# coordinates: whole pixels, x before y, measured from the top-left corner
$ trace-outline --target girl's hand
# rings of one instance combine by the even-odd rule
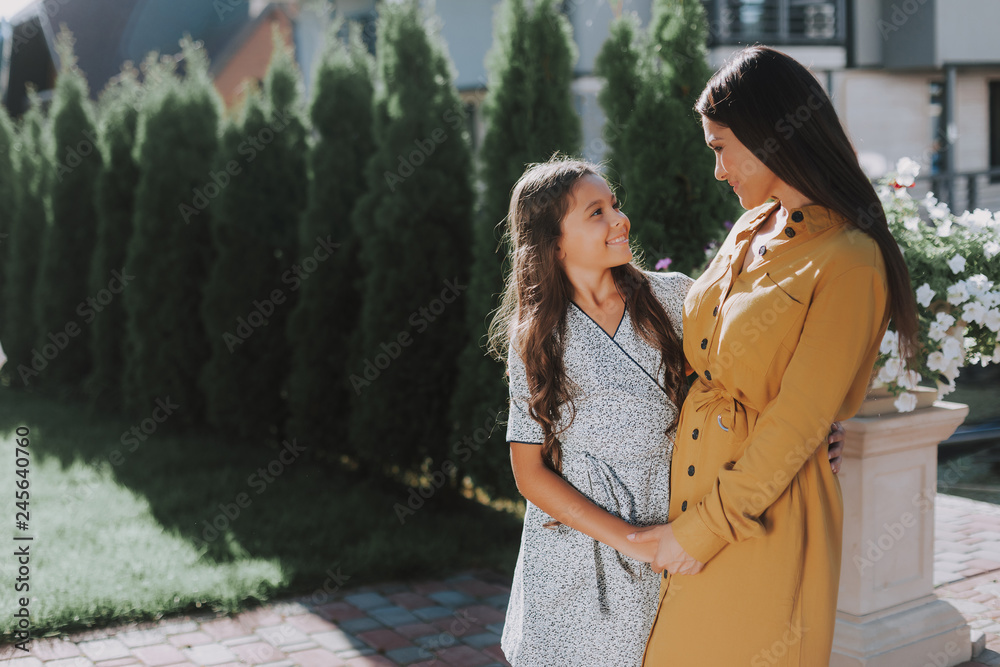
[[[640,544],[656,544],[656,552],[651,564],[653,571],[659,573],[665,570],[672,574],[693,575],[699,573],[705,565],[686,553],[674,536],[671,524],[662,524],[655,526],[639,529],[627,536],[627,540]]]
[[[840,422],[834,422],[831,426],[830,433],[828,439],[828,456],[833,474],[838,474],[842,463],[842,455],[844,447],[844,441],[846,437],[846,432]]]

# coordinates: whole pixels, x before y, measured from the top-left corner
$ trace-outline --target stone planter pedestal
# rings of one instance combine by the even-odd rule
[[[842,467],[839,475],[844,501],[844,536],[838,606],[831,667],[951,667],[971,659],[970,629],[961,614],[947,602],[937,598],[933,590],[935,496],[937,480],[937,445],[952,434],[969,413],[966,405],[940,401],[908,413],[887,413],[880,416],[857,417],[843,424],[847,433]]]

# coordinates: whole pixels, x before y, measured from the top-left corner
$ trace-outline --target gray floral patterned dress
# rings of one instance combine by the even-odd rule
[[[639,667],[657,608],[660,578],[649,566],[562,524],[555,530],[542,527],[553,518],[528,500],[521,542],[500,646],[513,667]],[[678,412],[655,379],[660,354],[635,332],[627,309],[612,337],[572,302],[568,309],[564,361],[567,374],[577,387],[575,419],[560,437],[564,479],[598,505],[639,527],[667,522],[673,437],[664,433]],[[507,442],[542,444],[542,428],[527,414],[528,389],[524,364],[517,353],[509,353],[510,405]],[[653,292],[664,307],[679,337],[681,333],[683,302],[692,280],[681,273],[647,273]]]

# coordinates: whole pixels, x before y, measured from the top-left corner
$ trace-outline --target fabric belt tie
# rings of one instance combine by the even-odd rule
[[[710,416],[702,421],[706,424],[717,424],[723,431],[730,433],[730,439],[740,443],[749,436],[749,426],[746,408],[727,391],[724,387],[707,383],[702,378],[698,378],[685,399],[685,404],[692,403],[696,412],[714,414],[714,419]]]
[[[591,498],[600,504],[610,513],[618,516],[633,525],[637,523],[636,507],[633,495],[608,463],[585,451],[585,459],[587,463],[590,483]],[[600,610],[604,614],[610,613],[604,576],[604,565],[600,542],[594,539],[594,557]],[[616,550],[615,552],[619,566],[634,580],[641,579],[641,572],[636,572],[626,560],[625,556]]]

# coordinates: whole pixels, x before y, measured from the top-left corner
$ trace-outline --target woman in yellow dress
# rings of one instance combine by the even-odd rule
[[[709,147],[716,153],[715,176],[733,187],[747,213],[737,222],[709,268],[693,285],[684,303],[683,340],[685,356],[697,375],[681,411],[673,459],[668,523],[636,531],[628,539],[658,543],[652,569],[662,572],[659,607],[642,662],[646,667],[825,666],[830,660],[839,579],[842,535],[842,497],[823,448],[830,422],[850,418],[861,405],[888,320],[892,317],[908,357],[918,324],[908,272],[881,207],[825,92],[801,63],[766,47],[749,47],[712,77],[697,104]]]

